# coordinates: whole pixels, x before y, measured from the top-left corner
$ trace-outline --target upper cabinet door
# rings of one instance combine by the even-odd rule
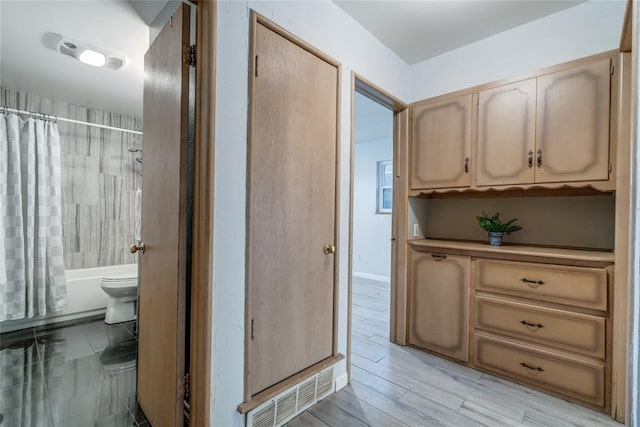
[[[542,76],[537,79],[537,99],[536,169],[535,178],[536,183],[607,180],[609,176],[609,131],[610,109],[610,59],[604,59],[597,62]]]
[[[413,106],[410,189],[424,189],[466,187],[471,185],[471,162],[472,94],[462,96],[441,101],[424,103]]]
[[[486,186],[533,183],[534,179],[536,100],[536,79],[531,79],[479,92],[478,111],[478,135],[476,165],[478,186]]]

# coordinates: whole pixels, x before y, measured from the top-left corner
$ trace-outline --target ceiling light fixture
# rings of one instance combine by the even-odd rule
[[[79,61],[92,66],[97,67],[103,67],[106,63],[106,56],[103,54],[94,50],[88,49],[82,52],[78,57]]]
[[[126,64],[126,56],[93,46],[87,43],[60,35],[56,47],[58,52],[66,56],[72,57],[85,64],[98,68],[102,67],[117,70],[124,68]]]

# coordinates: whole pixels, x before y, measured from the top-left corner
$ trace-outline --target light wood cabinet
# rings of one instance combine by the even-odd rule
[[[610,135],[615,133],[615,116],[610,109],[615,100],[612,95],[619,83],[612,76],[616,59],[609,53],[592,58],[543,70],[526,79],[499,84],[487,84],[453,94],[418,102],[411,106],[413,117],[411,125],[412,139],[410,163],[410,189],[412,195],[458,191],[502,189],[513,187],[520,189],[541,188],[557,189],[565,186],[577,188],[591,187],[600,191],[611,191],[615,189],[615,180],[610,177],[614,170],[612,157],[616,150],[610,142]]]
[[[607,406],[605,374],[607,355],[609,276],[608,269],[477,258],[475,262],[475,284],[473,329],[475,334],[473,364],[477,367],[508,376],[554,393],[603,409]]]
[[[412,189],[426,189],[467,187],[471,185],[471,147],[472,125],[472,94],[431,102],[420,103],[412,106],[412,124],[410,185]]]
[[[605,406],[605,363],[552,351],[545,348],[527,345],[511,340],[485,334],[476,333],[474,340],[474,362],[477,366],[492,372],[510,377],[526,383],[534,385],[547,391],[577,400],[584,403],[601,408]]]
[[[609,137],[611,60],[607,58],[589,64],[542,76],[537,79],[537,108],[536,161],[537,167],[535,181],[540,183],[605,180],[609,179]]]
[[[468,361],[469,296],[470,282],[470,257],[435,253],[411,251],[410,289],[411,295],[409,338],[410,344],[423,348],[466,362]]]
[[[611,408],[610,381],[608,375],[611,357],[611,320],[609,306],[613,254],[609,252],[556,248],[530,247],[514,245],[497,248],[470,242],[423,239],[410,240],[409,344],[467,362],[469,366],[494,373],[545,391],[603,410]]]
[[[478,137],[477,141],[476,182],[477,186],[490,186],[534,183],[534,174],[536,103],[536,79],[527,80],[479,92],[478,98]]]

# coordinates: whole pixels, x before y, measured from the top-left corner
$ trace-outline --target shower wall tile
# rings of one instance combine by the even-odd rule
[[[135,192],[141,185],[141,164],[134,160],[141,153],[129,153],[130,148],[142,148],[142,136],[59,121],[58,128],[60,133],[62,158],[63,241],[65,269],[73,269],[122,264],[137,262],[137,256],[129,254],[128,247],[134,240],[135,220]],[[22,92],[14,91],[0,86],[0,105],[78,120],[142,131],[142,121],[138,118],[87,108]]]

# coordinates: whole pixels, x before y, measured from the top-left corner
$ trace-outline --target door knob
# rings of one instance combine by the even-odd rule
[[[130,249],[129,247],[131,253],[134,254],[137,252],[145,253],[146,246],[145,243],[141,243],[140,245],[134,244],[130,245]]]
[[[336,246],[335,245],[327,244],[324,247],[324,253],[327,254],[335,254],[336,250]]]

